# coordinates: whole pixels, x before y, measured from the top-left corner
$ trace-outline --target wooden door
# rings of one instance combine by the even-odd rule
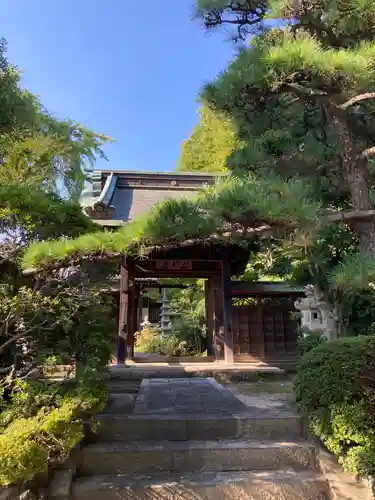
[[[263,356],[263,341],[260,320],[259,309],[257,305],[245,305],[241,306],[233,306],[233,328],[234,332],[235,354],[248,355],[258,357]]]
[[[235,354],[252,357],[260,359],[272,359],[288,357],[297,354],[297,322],[293,316],[293,302],[290,300],[281,300],[277,298],[258,298],[257,302],[250,302],[247,304],[233,305],[233,319],[235,350]]]
[[[264,337],[265,357],[271,358],[288,356],[297,354],[297,330],[298,324],[293,314],[294,308],[292,300],[285,298],[267,298],[262,300],[262,318]]]

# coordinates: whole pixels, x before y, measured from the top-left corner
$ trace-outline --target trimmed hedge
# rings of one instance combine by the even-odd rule
[[[345,469],[361,477],[375,475],[375,336],[346,338],[319,345],[308,352],[301,359],[295,381],[295,392],[298,405],[303,414],[308,418],[311,431],[320,438],[329,451],[335,454],[343,465]]]
[[[85,380],[80,380],[75,388],[58,401],[58,406],[40,409],[36,415],[26,418],[16,418],[8,425],[0,436],[0,486],[12,484],[20,484],[33,479],[36,475],[47,472],[51,464],[64,461],[75,447],[84,438],[84,423],[96,413],[103,409],[107,401],[107,392],[105,380],[98,377],[91,377]]]
[[[323,330],[313,331],[305,327],[299,329],[298,336],[298,347],[300,355],[302,356],[308,352],[315,347],[319,345],[327,342],[329,340],[325,336]]]

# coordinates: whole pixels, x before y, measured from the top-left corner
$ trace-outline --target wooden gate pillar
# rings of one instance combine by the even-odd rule
[[[134,357],[135,334],[138,330],[140,324],[139,319],[139,309],[141,305],[140,302],[141,290],[141,286],[139,283],[134,285],[134,300],[133,298],[134,306],[133,311],[132,332],[132,357]]]
[[[128,270],[125,265],[125,259],[122,260],[120,267],[120,281],[119,300],[118,315],[119,313],[118,326],[117,353],[117,364],[124,364],[126,357],[126,336],[127,330],[125,322],[125,318],[127,318],[128,300]]]
[[[127,326],[126,349],[126,359],[131,360],[134,355],[134,338],[136,318],[136,311],[137,307],[136,302],[136,289],[134,275],[135,268],[134,264],[134,260],[127,258],[128,280],[128,297]]]
[[[224,342],[223,301],[222,292],[221,273],[213,277],[213,341],[216,358],[218,360],[224,360]]]
[[[225,363],[232,364],[234,363],[234,341],[232,321],[232,289],[230,265],[229,261],[222,261],[222,295],[223,299],[224,345],[224,359]]]
[[[214,356],[215,354],[214,346],[215,332],[214,316],[215,312],[215,295],[214,297],[215,289],[215,284],[214,277],[209,277],[205,282],[205,309],[206,313],[207,333],[207,356]]]
[[[126,359],[130,359],[133,357],[134,341],[134,322],[135,294],[134,271],[134,263],[132,259],[124,258],[120,268],[120,289],[119,312],[118,345],[117,343],[117,364],[124,364]]]

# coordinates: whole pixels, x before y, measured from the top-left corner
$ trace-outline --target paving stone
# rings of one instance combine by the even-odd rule
[[[172,379],[162,378],[160,379],[143,379],[141,386],[140,391],[136,400],[134,410],[134,414],[167,414],[210,413],[231,414],[234,412],[245,412],[246,406],[227,389],[219,384],[213,379],[182,379]]]
[[[291,471],[251,472],[237,472],[231,472],[188,474],[168,474],[164,477],[159,475],[155,476],[151,474],[138,477],[122,475],[80,479],[75,486],[73,494],[73,500],[117,500],[121,499],[134,500],[245,500],[326,500],[327,484],[323,478],[314,474]]]
[[[246,441],[241,440],[199,441],[191,441],[177,442],[163,441],[151,443],[145,442],[96,444],[85,447],[81,453],[79,468],[80,477],[95,474],[113,474],[146,473],[159,471],[182,472],[245,470],[276,470],[280,468],[299,470],[311,469],[318,470],[313,446],[303,442]]]

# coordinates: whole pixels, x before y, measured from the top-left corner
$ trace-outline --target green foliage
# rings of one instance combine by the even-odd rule
[[[82,212],[77,199],[86,176],[86,169],[93,166],[98,155],[103,156],[101,147],[107,139],[70,120],[56,120],[31,93],[21,90],[19,72],[7,62],[5,55],[5,43],[0,41],[0,210],[1,255],[0,318],[0,359],[0,485],[23,482],[46,470],[57,462],[66,459],[70,452],[83,437],[84,422],[105,405],[107,398],[106,384],[101,374],[108,364],[112,339],[108,332],[115,331],[114,317],[105,299],[92,288],[83,272],[66,280],[55,277],[38,276],[31,289],[24,286],[25,281],[18,273],[18,259],[22,249],[31,242],[60,237],[74,237],[97,228]],[[45,360],[54,360],[75,366],[75,381],[57,383],[29,380],[31,374],[40,376],[39,368]],[[65,200],[56,193],[67,195]]]
[[[289,241],[285,241],[282,237],[278,238],[274,237],[267,237],[259,240],[252,245],[249,262],[242,278],[249,281],[285,281],[300,285],[308,284],[311,280],[311,276],[307,270],[307,280],[296,279],[297,274],[300,266],[306,262],[306,254],[304,248],[297,247],[293,244],[293,240]]]
[[[268,224],[273,227],[291,233],[297,225],[310,234],[320,223],[320,204],[311,196],[309,186],[298,180],[292,180],[287,183],[276,177],[260,179],[250,176],[242,179],[230,177],[217,183],[214,187],[206,188],[196,200],[180,199],[168,199],[155,206],[145,217],[129,223],[124,227],[115,232],[101,232],[85,235],[75,239],[62,239],[51,242],[43,242],[30,245],[23,258],[23,267],[27,268],[51,264],[58,265],[67,260],[98,255],[120,253],[127,251],[140,255],[145,255],[150,247],[162,244],[177,244],[190,239],[199,239],[204,240],[214,235],[217,241],[228,241],[228,234],[234,225],[232,236],[235,241],[248,234],[250,238],[254,228]]]
[[[314,230],[319,225],[320,205],[311,195],[309,186],[297,179],[289,182],[283,182],[278,176],[269,176],[265,178],[258,178],[254,176],[243,178],[231,177],[206,191],[206,196],[199,200],[202,207],[209,209],[217,221],[220,217],[226,223],[231,222],[242,225],[246,229],[268,224],[272,226],[290,228],[300,227],[307,231],[310,229]]]
[[[62,396],[60,387],[51,386],[46,390],[37,391],[31,382],[28,387],[30,392],[23,399],[28,403],[26,412],[18,400],[13,407],[7,411],[15,417],[17,410],[22,412],[10,423],[0,435],[0,485],[18,484],[31,479],[38,474],[47,472],[48,468],[55,463],[65,460],[73,449],[82,439],[84,435],[84,423],[88,420],[98,411],[103,409],[107,401],[106,387],[103,379],[87,371],[75,388]],[[54,392],[60,394],[59,398],[51,400],[51,396]],[[38,397],[38,404],[32,401],[33,394]],[[36,408],[46,402],[49,406],[41,406],[36,412]],[[39,385],[38,390],[43,386]]]
[[[348,256],[334,269],[329,277],[332,286],[344,292],[351,290],[362,290],[370,288],[373,288],[375,280],[375,259],[371,256],[367,256],[357,253]]]
[[[302,7],[293,2],[283,1],[297,11],[293,16],[297,24],[291,28],[269,29],[255,39],[250,47],[246,48],[214,82],[205,87],[202,96],[207,105],[213,109],[225,112],[232,120],[242,142],[228,161],[229,168],[235,172],[249,170],[257,174],[266,175],[268,171],[276,172],[284,179],[306,177],[316,196],[328,207],[347,208],[350,203],[358,204],[347,170],[340,168],[342,161],[339,144],[342,137],[326,112],[326,102],[335,107],[362,92],[372,92],[374,85],[373,75],[374,43],[358,38],[355,44],[332,47],[321,41],[324,31],[320,17],[328,18],[330,13],[335,16],[335,2],[314,2],[308,7],[309,2]],[[360,156],[361,151],[374,144],[369,117],[374,104],[362,104],[346,111],[351,136]],[[341,20],[347,15],[356,17],[355,8],[347,8],[342,4],[337,8],[346,11]],[[308,18],[315,9],[319,14],[319,26]],[[301,25],[310,25],[304,30]],[[358,10],[366,11],[362,5]],[[351,188],[351,198],[347,191]],[[275,8],[277,2],[271,2]]]
[[[112,308],[111,298],[93,291],[91,294],[87,294],[83,297],[79,296],[73,298],[68,295],[67,299],[70,304],[73,300],[79,303],[73,311],[73,324],[69,334],[69,340],[70,350],[73,356],[78,363],[83,366],[95,370],[99,370],[107,366],[111,353],[112,348],[116,341],[116,319],[113,313]],[[53,353],[60,353],[65,351],[54,349]]]
[[[226,106],[231,112],[234,107],[245,105],[244,111],[251,111],[251,101],[246,105],[245,100],[251,89],[265,90],[269,92],[312,94],[326,93],[330,90],[345,91],[352,93],[371,89],[374,83],[372,71],[373,66],[374,48],[372,44],[360,44],[352,49],[331,50],[323,48],[318,41],[306,33],[300,32],[295,37],[291,31],[285,30],[279,32],[273,31],[257,39],[250,49],[242,51],[215,83],[206,86],[203,96],[208,102],[212,102],[218,109],[222,109]],[[253,99],[257,97],[254,91]]]
[[[269,172],[276,173],[286,180],[292,178],[305,179],[311,187],[315,198],[320,200],[324,207],[343,210],[372,208],[371,200],[367,201],[367,190],[362,187],[358,198],[353,176],[349,172],[356,168],[362,169],[363,178],[369,179],[367,188],[371,190],[374,184],[373,161],[356,162],[342,156],[344,134],[327,110],[331,107],[339,111],[338,123],[344,124],[357,156],[375,143],[372,115],[374,111],[373,100],[365,100],[342,111],[344,103],[359,94],[374,91],[374,5],[373,1],[351,0],[347,2],[326,0],[296,2],[292,0],[225,2],[210,0],[197,1],[198,15],[203,19],[207,28],[229,24],[237,30],[236,39],[244,39],[253,27],[258,28],[260,19],[281,18],[294,23],[264,30],[245,47],[223,73],[212,83],[205,87],[201,97],[208,107],[229,117],[241,140],[227,162],[228,168],[236,174],[251,171],[256,175],[267,176]],[[306,268],[324,291],[329,287],[325,276],[333,273],[333,263],[338,264],[349,256],[353,263],[346,262],[336,271],[335,289],[353,286],[358,289],[372,285],[371,267],[365,258],[356,259],[351,256],[358,243],[353,236],[348,252],[344,243],[338,252],[330,246],[324,251],[319,242],[314,242],[314,248],[308,250],[308,262],[297,269],[303,276]],[[366,239],[372,228],[361,226],[364,230],[357,232],[362,250],[373,253]]]
[[[37,352],[44,346],[47,348],[55,344],[56,340],[56,331],[67,326],[67,321],[69,317],[68,310],[57,296],[47,296],[39,291],[35,291],[24,287],[20,288],[17,294],[13,295],[5,285],[0,288],[0,326],[0,338],[1,340],[0,353],[4,354],[9,347],[13,346],[22,339],[32,342],[33,346]]]
[[[177,315],[172,318],[172,332],[179,341],[184,343],[186,354],[191,355],[198,355],[206,350],[206,338],[205,323],[206,319],[205,314],[205,302],[203,289],[204,283],[197,282],[196,286],[182,290],[174,295],[171,301],[171,309]]]
[[[20,77],[19,73],[15,67],[10,65],[6,57],[6,51],[7,45],[3,37],[0,41],[0,136],[13,133],[16,130],[21,130],[31,124],[36,120],[37,110],[37,98],[27,91],[20,88]]]
[[[134,348],[136,352],[152,353],[161,354],[162,346],[162,341],[160,332],[157,328],[150,327],[144,328],[141,332],[137,332],[135,338],[135,344]]]
[[[60,173],[59,170],[60,165],[54,162],[54,157],[58,155],[62,148],[61,144],[55,137],[47,136],[41,134],[30,137],[22,138],[2,137],[2,143],[3,147],[2,166],[0,173],[0,184],[5,185],[9,183],[14,184],[18,182],[26,187],[38,187],[43,186],[48,189],[56,190],[55,182]]]
[[[61,236],[74,237],[86,232],[95,230],[96,226],[82,211],[80,206],[76,201],[64,200],[54,193],[45,191],[41,189],[14,182],[8,184],[4,182],[0,187],[0,230],[8,240],[15,240],[22,245],[31,241],[51,239]]]
[[[370,335],[375,335],[375,293],[373,289],[358,290],[354,288],[353,290],[344,291],[343,293],[338,294],[337,304],[339,303],[342,334],[347,336]]]
[[[206,86],[201,96],[209,106],[218,111],[225,111],[232,120],[242,140],[241,145],[228,161],[229,168],[235,172],[246,169],[255,172],[266,170],[275,171],[284,178],[304,175],[316,189],[316,194],[327,200],[342,201],[346,188],[339,165],[337,138],[328,125],[326,115],[318,99],[332,92],[343,101],[358,92],[371,90],[373,83],[372,79],[373,49],[371,45],[359,45],[353,49],[329,50],[321,46],[317,40],[304,32],[299,32],[296,38],[290,31],[275,29],[258,38],[252,46],[242,51],[223,74],[213,83]],[[308,98],[309,94],[317,96],[312,100]],[[356,118],[352,116],[351,123],[355,123]]]
[[[306,264],[309,264],[310,272],[315,282],[322,290],[327,291],[332,288],[330,277],[332,273],[342,262],[358,252],[358,240],[354,234],[350,231],[348,227],[342,224],[324,225],[316,232],[308,250],[308,259]]]
[[[298,18],[300,25],[316,35],[323,44],[335,47],[345,47],[354,45],[360,40],[373,40],[371,35],[375,21],[375,8],[373,0],[348,0],[344,2],[337,0],[314,0],[298,3],[291,0],[270,0],[269,5],[271,15],[268,17],[289,19]],[[318,18],[321,23],[316,23]]]
[[[327,338],[324,336],[324,332],[320,330],[318,331],[315,330],[313,331],[305,327],[301,327],[298,332],[298,347],[300,355],[302,356],[308,352],[315,347],[324,343],[327,342]]]
[[[53,186],[55,191],[63,186],[71,197],[77,200],[84,183],[88,166],[93,167],[97,157],[105,157],[102,150],[103,144],[111,139],[102,134],[98,134],[71,120],[57,120],[44,108],[37,97],[20,87],[20,75],[18,70],[6,60],[6,42],[1,38],[0,43],[0,157],[2,161],[2,166],[0,174],[0,183],[8,178],[15,181],[36,184],[38,179],[45,185]]]
[[[320,438],[329,450],[336,455],[347,470],[362,476],[373,475],[375,471],[375,443],[374,410],[375,398],[373,380],[375,345],[375,337],[357,337],[338,340],[322,344],[314,348],[305,354],[300,362],[295,382],[296,400],[302,412],[309,420],[312,432]]]
[[[13,352],[16,345],[22,344],[26,350],[24,357],[26,362],[32,359],[32,363],[42,363],[45,357],[56,355],[65,363],[81,363],[88,367],[99,369],[107,364],[110,354],[112,339],[108,332],[115,331],[115,323],[108,300],[94,291],[87,293],[75,287],[63,287],[48,295],[43,291],[33,290],[22,286],[15,295],[4,285],[0,290],[0,355],[6,355],[8,351]]]
[[[224,27],[227,34],[230,28],[234,29],[230,33],[232,40],[236,42],[245,40],[250,35],[258,33],[262,28],[261,22],[266,15],[268,4],[268,0],[197,0],[196,5],[195,16],[202,20],[206,29],[212,29]]]
[[[183,356],[187,354],[186,347],[186,342],[182,341],[178,336],[172,334],[167,337],[162,337],[161,332],[157,329],[149,327],[151,328],[146,328],[139,332],[137,334],[135,346],[135,351],[143,353],[157,354],[167,356]]]
[[[200,120],[193,130],[189,139],[183,142],[181,153],[177,167],[177,171],[184,171],[191,172],[195,171],[217,173],[226,171],[226,160],[236,147],[238,143],[238,139],[231,121],[221,113],[217,113],[204,105],[200,110]]]
[[[45,380],[31,380],[15,379],[13,383],[11,403],[9,405],[4,399],[0,400],[0,432],[3,432],[8,425],[18,418],[28,418],[36,415],[41,408],[48,409],[53,409],[59,406],[69,387],[60,383],[55,383]],[[6,378],[2,383],[3,388],[6,384]]]

